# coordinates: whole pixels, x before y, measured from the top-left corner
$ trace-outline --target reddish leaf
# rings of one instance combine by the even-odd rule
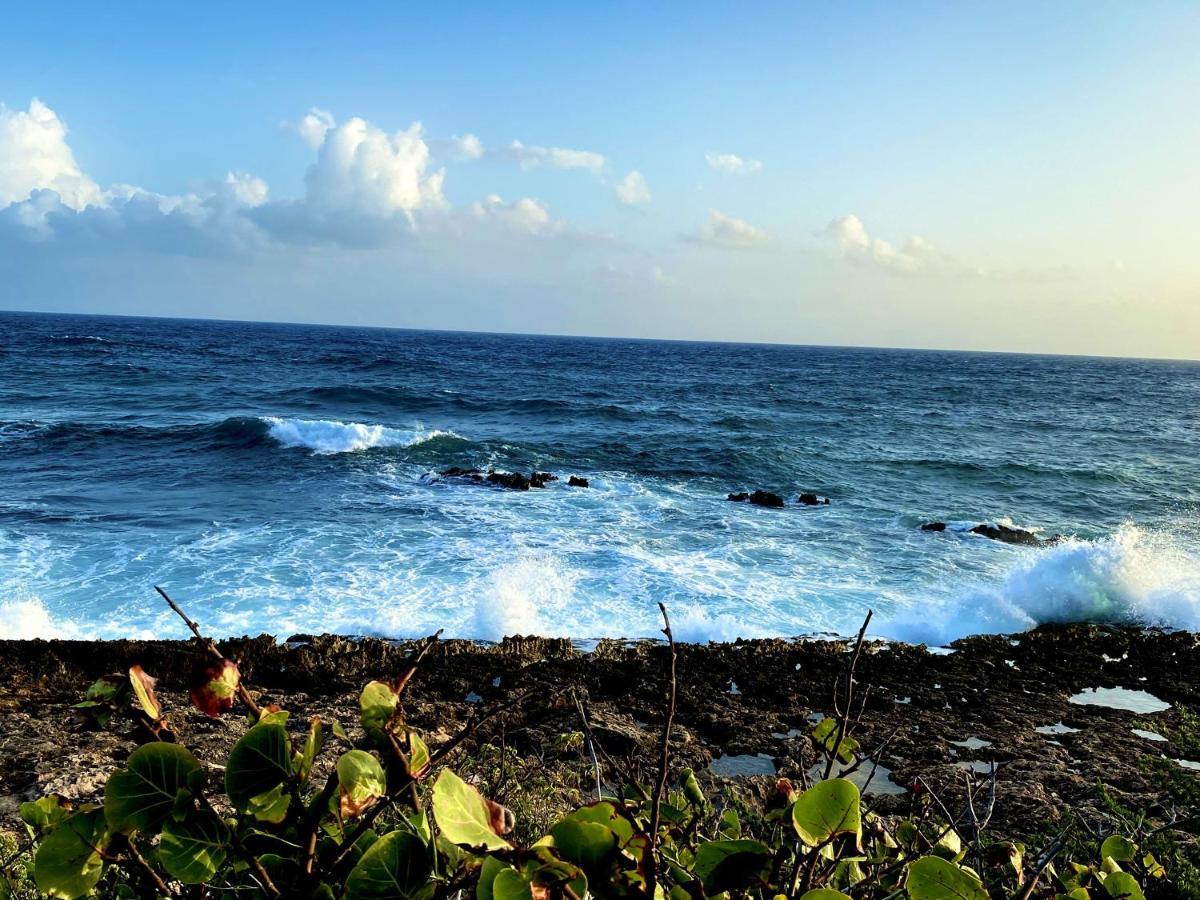
[[[133,665],[129,671],[129,679],[140,709],[152,720],[157,721],[161,718],[161,708],[154,693],[155,679],[148,675],[140,665]]]
[[[232,708],[240,681],[240,673],[235,663],[227,658],[219,661],[214,660],[199,670],[189,693],[193,703],[202,713],[211,717],[218,717]]]
[[[489,814],[489,826],[494,833],[500,836],[510,833],[515,826],[515,817],[511,810],[490,800],[483,798]]]

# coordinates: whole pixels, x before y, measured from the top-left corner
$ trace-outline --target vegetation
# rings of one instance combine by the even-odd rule
[[[93,684],[77,709],[100,725],[130,719],[142,744],[107,781],[102,805],[71,807],[52,795],[21,806],[28,841],[0,847],[0,898],[11,896],[414,898],[420,900],[473,896],[479,900],[744,897],[810,900],[907,897],[913,900],[986,900],[990,898],[1142,898],[1144,889],[1168,882],[1156,855],[1162,833],[1129,816],[1124,832],[1099,836],[1086,860],[1061,833],[1036,850],[1009,841],[989,841],[986,828],[995,799],[995,774],[974,786],[965,813],[953,817],[931,789],[920,790],[908,818],[885,818],[871,810],[859,791],[873,764],[855,739],[854,675],[866,622],[835,691],[836,714],[815,725],[810,737],[825,759],[823,777],[810,784],[778,779],[773,800],[758,809],[708,795],[694,772],[671,766],[671,741],[675,699],[674,642],[664,608],[671,663],[665,688],[666,725],[646,784],[613,759],[598,759],[582,706],[583,731],[562,736],[564,745],[587,751],[594,763],[595,785],[571,784],[541,807],[506,809],[478,789],[506,777],[506,749],[489,746],[452,769],[449,758],[487,719],[526,700],[481,710],[459,733],[434,749],[405,721],[404,692],[438,635],[424,641],[395,680],[368,682],[359,699],[362,738],[353,742],[344,727],[315,718],[296,729],[284,709],[258,707],[237,669],[173,602],[206,653],[190,698],[206,716],[228,715],[240,702],[251,725],[222,762],[198,759],[180,743],[154,693],[154,681],[139,667]]]

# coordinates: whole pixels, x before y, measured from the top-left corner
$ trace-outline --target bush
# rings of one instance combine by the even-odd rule
[[[22,896],[32,880],[48,896],[245,896],[439,899],[468,893],[481,900],[532,900],[633,897],[682,899],[726,896],[831,900],[844,897],[981,900],[991,897],[1142,897],[1142,884],[1165,874],[1159,863],[1127,834],[1104,839],[1096,864],[1057,859],[1062,842],[1033,854],[1016,842],[985,843],[979,820],[950,822],[936,814],[940,804],[924,796],[910,819],[888,820],[864,808],[859,788],[851,777],[830,777],[836,760],[852,776],[865,761],[850,733],[854,656],[845,680],[841,716],[819,723],[810,737],[827,758],[826,778],[806,786],[779,779],[773,801],[755,813],[711,800],[691,770],[671,771],[669,739],[674,692],[673,677],[656,781],[648,786],[614,773],[621,786],[556,818],[542,836],[515,829],[515,813],[489,799],[446,764],[450,755],[490,714],[484,710],[458,734],[433,751],[404,718],[404,690],[435,636],[413,655],[409,669],[395,681],[371,681],[360,693],[360,720],[364,736],[356,745],[341,726],[314,718],[294,736],[285,710],[257,707],[232,661],[223,659],[212,642],[201,642],[212,660],[190,693],[195,706],[210,716],[225,715],[241,700],[251,725],[220,765],[199,759],[179,743],[154,694],[152,679],[137,666],[124,678],[105,678],[90,689],[80,711],[105,723],[127,714],[144,742],[107,781],[102,804],[70,808],[53,795],[21,806],[30,850],[5,863],[0,895]],[[586,737],[566,735],[575,745]]]

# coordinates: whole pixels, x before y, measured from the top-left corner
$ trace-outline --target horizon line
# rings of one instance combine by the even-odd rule
[[[739,346],[786,347],[825,349],[896,351],[957,354],[980,354],[1074,359],[1116,360],[1152,362],[1200,363],[1200,357],[1143,356],[1052,352],[1024,350],[985,349],[856,344],[837,344],[803,343],[783,341],[645,337],[614,334],[581,334],[554,332],[497,331],[388,325],[352,324],[322,321],[302,321],[275,319],[234,319],[215,316],[143,315],[123,313],[71,312],[0,308],[0,315],[39,315],[69,318],[100,318],[179,322],[202,322],[232,324],[318,327],[340,329],[358,329],[514,337],[562,338],[566,339],[707,344]]]

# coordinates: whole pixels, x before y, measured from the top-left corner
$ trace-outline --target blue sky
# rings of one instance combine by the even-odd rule
[[[1200,228],[1200,6],[1180,3],[932,4],[566,4],[544,5],[252,4],[181,7],[44,3],[5,11],[0,51],[0,263],[5,307],[660,336],[1200,357]],[[379,171],[360,163],[373,135],[391,141],[401,131],[411,135]],[[61,179],[62,146],[85,183],[74,195]],[[333,128],[301,137],[303,117],[315,108]],[[334,138],[346,139],[359,162],[331,159]],[[454,138],[476,137],[476,159]],[[47,110],[30,119],[33,97]]]

